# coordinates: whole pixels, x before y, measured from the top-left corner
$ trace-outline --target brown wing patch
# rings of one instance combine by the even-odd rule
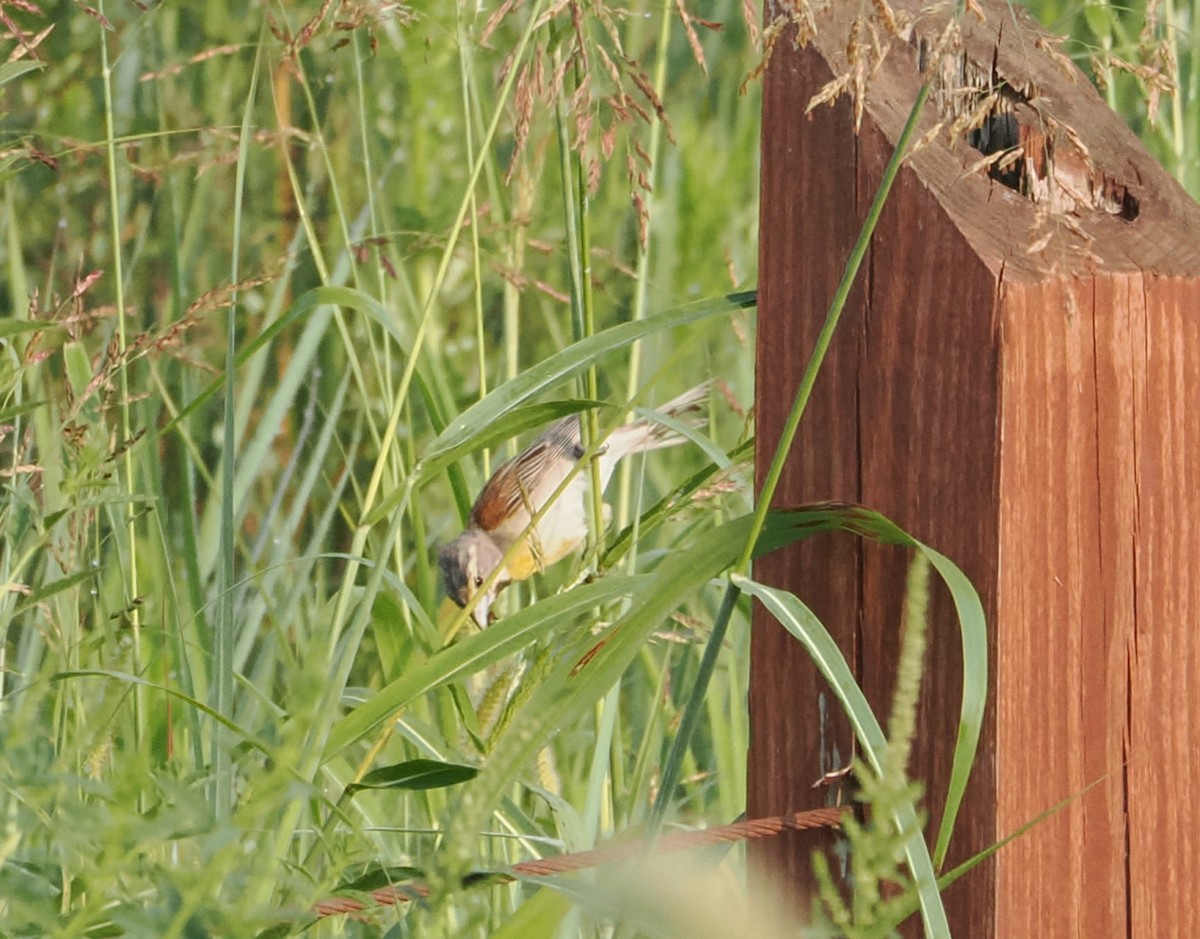
[[[493,531],[521,508],[532,514],[540,505],[539,494],[543,500],[548,492],[557,486],[571,464],[577,460],[579,426],[576,418],[572,416],[554,424],[527,449],[497,469],[485,486],[473,508],[471,519],[476,526],[486,531]]]
[[[485,531],[492,531],[512,515],[521,500],[520,474],[517,464],[524,454],[500,466],[485,485],[472,510],[470,523]]]

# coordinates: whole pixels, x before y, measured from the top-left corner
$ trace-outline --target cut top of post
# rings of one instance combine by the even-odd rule
[[[816,15],[814,45],[846,88],[865,88],[864,111],[894,144],[923,82],[931,76],[934,83],[909,165],[934,194],[983,261],[1010,280],[1043,279],[1047,272],[1143,270],[1163,275],[1196,276],[1200,271],[1200,208],[1146,150],[1059,47],[1060,40],[1044,31],[1021,9],[998,0],[975,2],[954,27],[953,12],[930,12],[914,0],[900,0],[892,6],[892,16],[870,16],[854,4],[835,3]]]

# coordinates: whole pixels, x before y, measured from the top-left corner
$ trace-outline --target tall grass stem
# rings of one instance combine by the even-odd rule
[[[133,430],[131,414],[130,387],[129,333],[127,321],[121,229],[122,213],[116,154],[116,135],[109,40],[106,30],[100,27],[105,124],[105,153],[107,167],[112,261],[117,314],[118,354],[120,361],[119,375],[122,440],[122,484],[127,496],[125,508],[125,524],[127,543],[127,563],[124,568],[127,581],[127,613],[132,637],[130,667],[132,674],[142,675],[142,644],[137,542],[137,485],[134,477]],[[140,748],[145,725],[144,698],[141,687],[136,686],[131,695],[135,746]],[[104,5],[101,0],[98,7],[102,17]]]
[[[758,497],[750,531],[734,570],[739,573],[747,569],[756,543],[765,523],[782,471],[826,354],[891,189],[931,89],[931,83],[927,80],[921,87],[889,161],[847,263],[798,389]],[[702,658],[701,669],[693,686],[662,774],[661,787],[650,817],[651,831],[660,826],[679,779],[683,762],[702,711],[712,673],[740,592],[735,583],[730,580]]]

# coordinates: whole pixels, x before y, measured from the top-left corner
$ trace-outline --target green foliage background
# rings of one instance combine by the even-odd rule
[[[759,59],[739,2],[697,3],[694,44],[672,4],[589,5],[577,33],[567,10],[531,31],[528,7],[491,24],[492,5],[366,3],[61,3],[2,6],[25,35],[0,73],[0,305],[0,625],[0,936],[245,936],[280,924],[316,935],[597,934],[589,919],[519,885],[498,885],[381,914],[376,922],[311,924],[305,911],[340,885],[404,879],[417,866],[428,879],[590,845],[645,820],[719,600],[704,554],[684,559],[679,610],[603,661],[624,678],[565,701],[569,669],[596,644],[591,631],[653,600],[645,575],[682,545],[720,545],[720,525],[750,508],[746,410],[753,398],[753,315],[719,298],[674,327],[650,325],[636,347],[607,338],[508,409],[468,412],[471,405],[589,335],[755,282],[759,87],[742,83]],[[567,564],[509,598],[513,638],[495,628],[462,644],[474,657],[456,673],[433,654],[450,627],[430,561],[433,546],[456,533],[480,483],[546,413],[537,401],[597,396],[625,407],[598,412],[599,428],[714,376],[712,427],[695,444],[632,465],[610,495],[621,527],[712,460],[713,473],[666,505],[661,528],[632,532],[618,565],[571,603],[535,603],[584,570]],[[1106,81],[1109,97],[1192,193],[1200,191],[1197,11],[1165,3],[1151,11],[1044,3],[1037,14],[1077,38],[1066,50]],[[682,822],[729,821],[744,808],[746,601],[738,605],[671,811]],[[342,790],[368,770],[418,758],[489,767],[488,798],[458,800],[454,788]],[[406,702],[398,724],[348,724],[344,714],[367,701]],[[592,299],[572,307],[572,264],[583,244]],[[588,71],[553,75],[580,35],[590,54]],[[455,439],[462,458],[423,475],[436,443]],[[1165,75],[1176,77],[1183,94],[1146,105]],[[660,129],[650,88],[664,101],[673,143]],[[517,72],[505,63],[530,32]]]

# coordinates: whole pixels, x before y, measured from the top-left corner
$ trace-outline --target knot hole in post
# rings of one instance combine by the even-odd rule
[[[1132,222],[1139,216],[1139,200],[1121,178],[1098,167],[1077,131],[1048,113],[1048,103],[1033,82],[1022,83],[1000,74],[994,62],[983,66],[960,51],[944,53],[940,63],[930,63],[928,39],[918,39],[918,65],[924,70],[933,64],[936,69],[932,98],[942,121],[948,124],[951,136],[962,139],[985,157],[969,168],[986,172],[990,178],[1054,213],[1080,215],[1094,210]]]

